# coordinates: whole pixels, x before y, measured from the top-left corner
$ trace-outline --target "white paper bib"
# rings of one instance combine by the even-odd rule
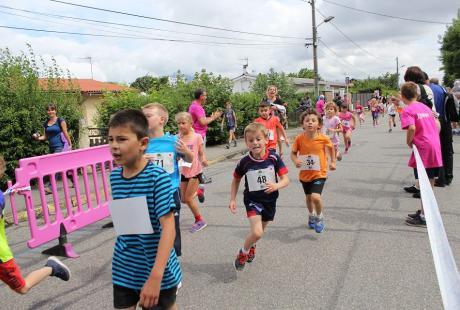
[[[276,179],[275,170],[273,166],[264,169],[247,171],[246,176],[248,184],[248,188],[250,192],[264,190],[266,189],[266,183],[276,183]]]
[[[168,174],[172,174],[174,171],[174,155],[171,151],[166,153],[153,153],[145,154],[152,157],[151,161],[156,165],[157,165],[163,168]]]
[[[314,155],[310,154],[308,155],[302,155],[298,156],[298,158],[302,163],[301,168],[299,169],[303,170],[316,171],[320,171],[320,160],[318,155]]]

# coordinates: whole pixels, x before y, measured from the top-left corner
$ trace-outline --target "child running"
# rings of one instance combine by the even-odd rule
[[[361,106],[359,101],[356,101],[355,106],[356,104],[356,106],[355,110],[358,116],[359,122],[361,126],[365,121],[364,115],[364,111],[363,106]]]
[[[150,103],[141,108],[148,121],[149,131],[149,143],[145,152],[145,157],[157,165],[163,168],[170,176],[173,190],[173,197],[176,207],[174,214],[176,235],[174,246],[177,256],[181,256],[180,212],[181,207],[180,192],[180,177],[178,161],[182,156],[188,162],[193,162],[193,154],[184,142],[176,137],[177,136],[164,133],[164,126],[167,124],[169,116],[167,109],[162,105],[158,103]]]
[[[337,115],[337,105],[333,102],[327,103],[325,108],[326,114],[323,118],[323,125],[321,128],[322,133],[328,136],[333,144],[336,154],[337,160],[341,161],[342,156],[339,150],[339,138],[338,136],[341,131],[342,133],[342,127],[340,119]]]
[[[321,197],[322,192],[327,176],[327,156],[330,160],[329,166],[330,170],[336,170],[336,158],[333,145],[328,137],[320,133],[319,130],[322,124],[322,120],[316,111],[311,110],[303,113],[300,118],[300,123],[304,131],[296,137],[295,141],[292,147],[291,159],[297,168],[300,168],[299,178],[306,196],[306,202],[309,214],[308,221],[308,228],[315,229],[316,233],[323,233],[325,226],[324,218],[322,213],[323,207]]]
[[[443,166],[439,134],[439,129],[436,123],[432,110],[422,103],[416,101],[418,94],[418,85],[412,82],[406,82],[401,87],[401,98],[405,105],[401,117],[401,122],[402,128],[407,130],[406,142],[409,147],[416,145],[432,187],[434,187],[435,178],[438,177],[440,167]],[[420,211],[419,210],[413,214],[409,214],[406,220],[406,225],[415,226],[426,227],[426,223],[422,204]],[[412,154],[409,161],[408,165],[414,169],[415,178],[418,180],[418,174],[414,154]],[[392,101],[397,104],[397,100]]]
[[[14,260],[13,255],[9,247],[5,231],[5,222],[3,214],[5,203],[3,192],[0,190],[0,280],[10,287],[14,292],[21,294],[27,294],[32,288],[51,276],[56,277],[64,281],[68,281],[71,276],[70,269],[55,257],[49,257],[44,267],[34,271],[29,274],[24,278],[19,267]],[[0,155],[0,179],[3,175],[5,170],[5,163],[4,158]]]
[[[396,127],[395,119],[396,115],[396,108],[394,103],[390,102],[389,102],[386,109],[387,110],[389,129],[390,134],[392,131],[392,127]]]
[[[355,128],[356,122],[355,116],[350,112],[348,110],[348,104],[344,103],[341,107],[341,110],[338,115],[341,121],[343,138],[345,148],[345,152],[343,153],[347,154],[349,149],[351,146],[351,137],[353,129]]]
[[[262,100],[259,106],[258,111],[260,117],[255,120],[256,123],[260,123],[266,127],[267,131],[267,148],[271,153],[276,153],[277,142],[278,140],[278,129],[288,148],[289,146],[289,142],[284,128],[280,122],[278,116],[271,115],[270,110],[271,105],[268,101]],[[280,150],[279,155],[282,156],[283,152],[280,144]]]
[[[148,132],[148,122],[142,111],[130,109],[117,112],[110,120],[108,139],[111,153],[116,163],[119,167],[113,170],[110,176],[113,200],[126,199],[126,208],[131,207],[128,199],[141,196],[145,197],[153,232],[149,234],[134,234],[117,236],[112,259],[112,275],[114,302],[114,309],[135,309],[137,304],[146,309],[156,306],[161,309],[176,309],[176,298],[177,288],[181,280],[181,269],[173,246],[175,235],[174,212],[176,208],[173,199],[173,190],[170,177],[164,170],[145,158],[144,153],[149,143]]]
[[[195,221],[190,230],[191,234],[197,232],[205,228],[207,224],[202,217],[199,210],[198,205],[195,199],[201,176],[203,171],[203,167],[207,167],[208,163],[204,153],[202,136],[194,131],[192,127],[192,117],[190,113],[186,112],[181,112],[176,115],[175,119],[177,124],[180,139],[186,144],[193,154],[193,160],[190,166],[183,166],[181,172],[181,178],[180,191],[182,202],[187,204],[193,214]]]
[[[229,149],[232,142],[233,140],[233,146],[236,147],[237,143],[236,139],[235,132],[237,125],[237,120],[236,115],[233,109],[232,110],[232,105],[230,101],[229,100],[226,104],[226,109],[223,113],[222,124],[221,122],[221,127],[223,130],[224,122],[226,122],[226,125],[229,136],[229,139],[226,148]]]
[[[379,111],[378,108],[378,101],[374,98],[373,97],[370,101],[370,108],[372,116],[373,122],[373,127],[377,126],[378,124]]]
[[[250,263],[255,259],[256,243],[262,236],[269,222],[273,221],[276,211],[276,202],[279,195],[278,190],[285,187],[289,184],[288,171],[280,156],[275,153],[270,152],[266,147],[268,140],[268,131],[261,123],[251,123],[244,129],[244,136],[246,144],[249,150],[249,154],[241,159],[237,165],[234,172],[231,188],[231,194],[229,206],[231,213],[236,214],[236,197],[240,182],[243,177],[245,178],[244,202],[250,225],[250,231],[246,238],[243,246],[240,250],[234,262],[234,267],[238,270],[244,269],[245,263]]]

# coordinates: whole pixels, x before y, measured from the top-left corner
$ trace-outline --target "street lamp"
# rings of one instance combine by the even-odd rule
[[[324,19],[320,24],[316,25],[315,6],[315,0],[311,0],[309,3],[311,4],[312,10],[312,20],[313,44],[312,42],[313,48],[313,55],[314,75],[314,79],[315,95],[317,96],[319,95],[318,74],[317,48],[318,43],[317,42],[317,29],[321,24],[326,23],[330,21],[335,17],[331,16],[330,16]]]

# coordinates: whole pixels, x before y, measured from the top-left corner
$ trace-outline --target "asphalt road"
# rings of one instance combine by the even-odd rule
[[[410,151],[405,145],[405,135],[399,128],[388,134],[386,125],[373,129],[369,124],[355,130],[352,149],[338,165],[337,171],[331,173],[323,192],[326,226],[323,235],[307,229],[307,216],[302,189],[297,177],[297,171],[287,157],[286,162],[290,170],[291,185],[280,193],[276,218],[258,244],[256,259],[241,272],[235,272],[232,263],[248,230],[240,188],[238,214],[233,216],[227,208],[232,174],[237,158],[214,165],[208,169],[208,175],[213,176],[213,183],[206,187],[206,201],[202,206],[203,215],[209,224],[206,229],[195,234],[188,233],[193,218],[185,205],[182,210],[183,256],[181,260],[184,275],[183,287],[179,293],[178,302],[180,309],[443,309],[426,229],[406,226],[404,222],[406,214],[414,211],[420,202],[402,191],[403,186],[411,184],[413,177],[412,172],[407,166]],[[66,283],[52,277],[25,296],[16,295],[0,283],[0,309],[112,309],[111,256],[115,236],[112,230],[100,229],[107,220],[70,235],[69,240],[81,257],[64,261],[72,269],[73,279]],[[460,261],[460,214],[458,201],[460,197],[460,137],[455,137],[455,179],[450,187],[435,189],[449,240],[458,265]],[[7,233],[15,258],[25,274],[39,267],[47,260],[40,252],[53,244],[30,250],[26,245],[29,235],[26,222],[17,227],[8,227]]]

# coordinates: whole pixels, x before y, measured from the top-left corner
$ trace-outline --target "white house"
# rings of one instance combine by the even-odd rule
[[[251,88],[257,77],[258,76],[254,75],[249,74],[245,69],[243,73],[243,74],[239,76],[232,79],[231,79],[233,83],[233,93],[241,93],[248,92],[252,89]]]

